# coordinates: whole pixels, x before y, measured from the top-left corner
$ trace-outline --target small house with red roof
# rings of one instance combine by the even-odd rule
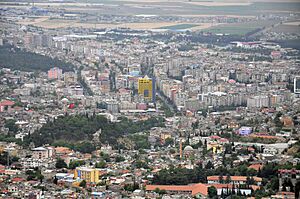
[[[15,103],[15,102],[8,100],[4,100],[0,102],[0,112],[10,112],[12,107]]]

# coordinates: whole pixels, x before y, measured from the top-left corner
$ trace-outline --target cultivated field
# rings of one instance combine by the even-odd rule
[[[270,30],[271,32],[282,33],[291,33],[291,34],[295,33],[300,34],[300,26],[292,25],[281,25],[277,26],[273,28]]]
[[[66,11],[73,11],[94,14],[130,15],[138,15],[142,14],[149,15],[174,16],[201,15],[215,15],[255,16],[263,14],[279,12],[284,13],[299,13],[300,2],[296,0],[243,0],[239,1],[235,0],[213,0],[209,1],[205,0],[201,1],[194,0],[190,1],[186,0],[75,0],[75,2],[49,2],[34,0],[36,6],[48,9],[63,9]],[[0,0],[0,7],[4,6],[6,7],[25,6],[29,7],[32,1],[28,1],[29,3],[15,1],[5,2]]]
[[[163,22],[141,23],[97,23],[81,22],[77,20],[55,19],[51,19],[48,17],[41,17],[39,18],[32,18],[23,20],[19,20],[18,24],[25,25],[33,25],[39,27],[50,29],[59,28],[77,27],[88,28],[119,28],[142,29],[146,30],[155,29],[162,29],[177,30],[181,29],[200,30],[205,29],[217,24],[206,23],[196,24],[189,24],[174,22]]]
[[[243,35],[255,30],[259,28],[268,27],[274,24],[278,23],[278,21],[259,21],[255,22],[242,23],[226,24],[222,24],[217,26],[211,27],[205,30],[206,31],[207,31],[218,34],[230,34]]]

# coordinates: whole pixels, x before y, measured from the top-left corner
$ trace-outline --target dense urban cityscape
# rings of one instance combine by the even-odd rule
[[[189,198],[238,199],[251,198],[298,199],[300,191],[300,4],[297,0],[282,1],[278,0],[239,1],[161,0],[17,0],[0,0],[0,198],[28,198],[32,199],[53,198],[99,198],[170,199]]]

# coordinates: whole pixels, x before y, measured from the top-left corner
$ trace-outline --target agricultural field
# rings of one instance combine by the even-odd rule
[[[269,30],[272,32],[281,33],[283,33],[300,34],[300,21],[289,21],[291,22],[286,22],[277,26],[276,26]]]
[[[209,28],[204,30],[205,31],[217,34],[225,34],[240,35],[244,35],[259,28],[268,27],[273,25],[274,24],[278,23],[278,21],[256,21],[258,22],[241,23],[227,24],[223,24]]]
[[[271,29],[272,32],[281,33],[289,33],[294,34],[292,33],[300,34],[300,26],[290,25],[280,25],[278,26],[277,26]]]
[[[34,1],[36,6],[48,9],[63,9],[66,11],[72,11],[84,13],[97,14],[129,15],[138,15],[142,14],[149,15],[172,16],[201,15],[223,15],[230,16],[228,15],[243,16],[256,16],[261,14],[276,13],[299,13],[300,3],[299,1],[292,0],[277,2],[280,0],[270,0],[230,1],[221,0],[203,1],[199,1],[195,0],[191,1],[185,0],[78,0],[71,2],[48,2],[36,0]],[[28,4],[21,1],[13,1],[13,4],[9,4],[10,0],[0,0],[0,6],[28,6]]]
[[[188,24],[177,22],[160,22],[138,23],[102,23],[84,22],[80,22],[80,20],[69,20],[56,18],[42,17],[40,18],[32,18],[20,20],[19,19],[18,24],[25,25],[33,25],[39,27],[50,29],[59,28],[77,27],[86,28],[120,28],[141,29],[145,30],[156,29],[160,29],[179,30],[184,29],[195,30],[199,30],[208,28],[215,24],[208,23],[194,24]]]
[[[158,29],[162,29],[175,30],[181,30],[190,29],[194,27],[199,26],[199,24],[175,24],[177,25],[167,26],[163,26],[158,28]]]

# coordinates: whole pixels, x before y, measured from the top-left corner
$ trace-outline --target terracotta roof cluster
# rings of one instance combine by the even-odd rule
[[[186,185],[146,185],[146,190],[149,191],[153,191],[156,189],[158,189],[168,191],[188,192],[192,192],[191,193],[193,196],[200,193],[202,195],[203,195],[207,196],[208,192],[208,188],[209,186],[205,184],[199,183],[198,184]]]

